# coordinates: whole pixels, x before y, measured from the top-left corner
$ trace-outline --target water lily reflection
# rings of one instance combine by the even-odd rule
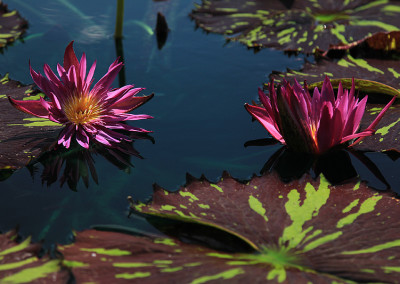
[[[128,171],[132,165],[131,161],[131,156],[142,158],[138,151],[133,147],[133,142],[122,141],[117,147],[107,147],[103,145],[94,143],[87,149],[82,147],[76,142],[71,143],[70,149],[59,146],[55,149],[45,152],[36,160],[32,164],[28,165],[28,169],[30,170],[32,177],[39,168],[39,164],[42,164],[43,170],[41,175],[42,183],[49,186],[59,180],[61,188],[66,183],[71,190],[76,191],[81,177],[84,184],[88,189],[90,176],[97,185],[99,182],[94,160],[93,155],[99,155],[103,157],[120,170]],[[152,137],[146,134],[129,134],[132,139],[145,139],[154,141]]]
[[[289,148],[285,147],[280,147],[276,152],[272,154],[264,165],[260,172],[262,175],[273,171],[278,173],[281,179],[285,182],[290,182],[293,180],[299,179],[305,174],[310,174],[315,178],[323,174],[330,183],[335,185],[359,179],[359,174],[356,168],[353,164],[351,157],[352,156],[363,164],[375,178],[384,184],[384,189],[389,189],[391,186],[378,167],[371,159],[369,159],[365,152],[355,150],[350,148],[333,150],[317,156],[312,154],[293,151]],[[244,146],[269,146],[274,143],[273,139],[259,139],[246,142]]]

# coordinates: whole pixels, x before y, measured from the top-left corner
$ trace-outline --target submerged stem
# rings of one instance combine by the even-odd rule
[[[116,21],[114,37],[117,38],[122,38],[123,25],[124,9],[124,0],[117,0],[117,6]]]

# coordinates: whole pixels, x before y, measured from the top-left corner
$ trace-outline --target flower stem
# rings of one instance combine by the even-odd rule
[[[115,32],[114,37],[117,38],[122,38],[123,23],[124,11],[124,0],[117,0],[117,8],[116,19]]]

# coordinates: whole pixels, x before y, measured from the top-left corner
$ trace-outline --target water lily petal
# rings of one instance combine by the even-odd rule
[[[79,75],[81,76],[79,76],[82,81],[80,82],[84,83],[85,82],[86,70],[87,65],[86,67],[87,62],[86,61],[86,57],[85,53],[83,53],[80,61],[79,68],[80,66],[79,72],[80,70]],[[83,86],[84,85],[80,86],[82,88]]]
[[[65,70],[69,70],[71,66],[74,66],[78,71],[80,65],[78,60],[73,49],[73,41],[71,41],[68,45],[65,51],[64,56],[64,60],[63,65],[65,69]]]
[[[274,120],[270,118],[269,114],[266,111],[266,110],[260,107],[254,106],[245,103],[245,107],[248,112],[263,125],[266,130],[276,139],[283,144],[286,144],[285,141],[280,133],[276,124]]]
[[[298,109],[301,107],[293,105],[296,110],[291,109],[289,105],[288,96],[290,95],[283,93],[287,91],[285,90],[293,91],[287,88],[278,88],[277,103],[278,108],[280,115],[279,129],[285,141],[288,146],[296,151],[301,152],[313,152],[315,147],[315,143],[311,134],[309,126],[304,124],[307,122],[304,118],[300,118]],[[292,100],[293,103],[296,99]]]
[[[328,77],[326,75],[321,89],[322,99],[324,99],[322,100],[332,102],[330,103],[335,104],[335,97],[332,85]]]
[[[8,97],[12,105],[19,110],[32,115],[43,118],[48,118],[49,114],[48,109],[44,107],[41,101],[33,100],[25,100],[27,101],[19,100],[15,100],[10,97]]]
[[[321,153],[329,149],[332,144],[332,133],[331,135],[332,127],[332,118],[331,109],[329,108],[330,104],[324,104],[321,114],[320,123],[318,129],[316,133],[316,136],[318,148],[318,152]]]
[[[365,96],[355,107],[351,112],[349,115],[345,128],[343,135],[346,136],[355,133],[358,129],[362,118],[364,114],[368,96]]]
[[[107,95],[107,100],[111,102],[113,102],[113,99],[121,97],[121,96],[129,90],[135,87],[132,85],[127,85],[120,88],[114,89],[108,92]]]
[[[104,128],[99,128],[97,133],[96,134],[95,139],[99,142],[108,146],[112,146],[113,144],[111,143],[119,143],[123,140],[129,141],[133,140],[127,136],[114,131],[108,129],[103,127]]]
[[[60,132],[58,140],[58,144],[62,144],[66,147],[64,148],[69,148],[72,136],[73,136],[74,132],[74,126],[73,124],[69,124]]]
[[[96,93],[102,89],[104,89],[108,90],[118,74],[122,68],[123,67],[123,63],[118,63],[118,59],[112,64],[111,64],[109,69],[107,73],[97,82],[93,88],[94,93]]]
[[[80,127],[79,128],[76,132],[76,139],[79,144],[83,147],[87,149],[89,148],[89,138],[84,130]]]
[[[396,97],[393,97],[389,103],[385,106],[375,119],[363,132],[368,131],[374,130],[375,126],[379,123],[385,113],[394,102],[396,99]],[[362,141],[362,139],[366,136],[362,137],[361,137],[358,139],[352,144],[349,146],[352,146]]]
[[[150,133],[153,131],[149,131],[142,128],[131,126],[127,124],[119,123],[114,123],[116,124],[111,124],[106,127],[109,129],[117,129],[129,131],[134,132],[139,132]]]
[[[87,92],[90,87],[90,85],[91,85],[94,74],[94,73],[96,66],[96,60],[95,60],[90,69],[87,76],[84,88],[84,90],[82,91]]]
[[[139,97],[135,97],[133,96],[139,92],[139,91],[143,89],[144,88],[138,88],[130,91],[125,94],[119,99],[110,106],[108,107],[112,109],[114,113],[124,113],[129,112],[145,103],[154,97],[154,94],[153,94],[146,96]]]
[[[144,114],[131,114],[121,113],[123,114],[107,115],[106,115],[102,117],[102,121],[106,123],[108,125],[109,123],[122,121],[126,121],[130,120],[132,121],[136,120],[151,119],[155,117],[152,117],[152,116]]]
[[[341,143],[344,143],[350,140],[357,138],[362,138],[373,135],[376,132],[373,130],[366,130],[364,131],[350,135],[346,136],[342,138]],[[358,143],[354,142],[354,143],[349,146],[352,146]]]
[[[53,91],[53,87],[50,84],[49,80],[48,80],[43,76],[39,73],[33,70],[29,62],[30,73],[33,80],[40,89],[45,93],[50,93]]]

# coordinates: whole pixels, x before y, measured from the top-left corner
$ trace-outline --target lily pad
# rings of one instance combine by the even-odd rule
[[[307,53],[313,53],[317,50],[328,50],[331,45],[344,45],[358,41],[365,37],[377,32],[388,32],[400,30],[399,7],[396,1],[384,1],[352,0],[348,1],[296,0],[288,7],[284,5],[284,1],[274,0],[270,1],[258,0],[251,1],[241,0],[202,0],[202,4],[197,6],[192,12],[191,16],[199,27],[207,31],[227,35],[229,40],[236,40],[245,44],[249,47],[271,47],[289,51],[299,51]]]
[[[15,229],[4,234],[0,234],[0,283],[66,283],[69,278],[69,274],[67,270],[61,269],[60,260],[52,260],[45,256],[39,259],[38,255],[41,248],[40,244],[30,244],[30,237],[19,243],[15,242],[18,236]]]
[[[400,90],[400,69],[398,60],[382,60],[370,58],[355,58],[348,54],[342,58],[333,60],[323,58],[317,60],[316,64],[306,61],[303,67],[300,71],[292,70],[288,69],[287,72],[273,72],[269,77],[279,83],[284,77],[286,80],[293,81],[295,77],[297,81],[302,82],[306,80],[308,84],[312,86],[313,83],[322,82],[325,75],[331,78],[351,78],[360,79],[366,81],[375,81],[389,86],[397,90]],[[362,91],[369,91],[364,84]],[[379,92],[379,89],[374,92]]]
[[[378,193],[368,187],[363,183],[351,183],[339,186],[331,186],[322,175],[317,181],[307,176],[287,184],[282,183],[277,175],[267,175],[253,178],[247,183],[240,183],[225,173],[220,182],[215,184],[204,179],[198,180],[191,179],[186,186],[173,193],[156,186],[152,201],[148,204],[141,203],[132,205],[132,210],[149,217],[157,217],[206,226],[224,231],[241,239],[254,249],[254,253],[241,254],[229,253],[214,255],[219,261],[218,265],[209,263],[207,273],[202,272],[194,274],[191,270],[192,281],[196,281],[200,275],[209,279],[219,279],[224,272],[241,271],[232,275],[230,281],[266,279],[281,282],[297,279],[307,279],[314,283],[322,283],[331,277],[338,277],[340,282],[352,281],[383,282],[398,283],[400,276],[400,222],[397,217],[400,212],[399,200],[388,193]],[[132,268],[132,272],[125,275],[148,275],[145,277],[158,277],[149,261],[139,268],[133,268],[140,258],[130,264],[123,264]],[[180,262],[174,263],[175,258],[182,246],[175,242],[172,246],[177,251],[168,255],[181,275],[185,274],[186,269]],[[139,255],[143,258],[152,248],[141,247]],[[162,251],[150,259],[167,259]],[[195,255],[186,255],[192,260]],[[216,267],[220,268],[217,273]]]
[[[56,140],[57,135],[61,125],[52,122],[46,119],[37,118],[33,118],[29,115],[15,109],[9,102],[8,95],[15,99],[23,100],[38,99],[44,95],[34,91],[32,85],[25,86],[18,82],[9,79],[7,75],[0,80],[0,170],[8,170],[17,169],[27,165],[32,158],[39,156],[43,148],[49,145]]]
[[[355,42],[350,43],[345,45],[331,46],[330,49],[331,51],[336,50],[351,50],[351,54],[356,54],[360,57],[386,58],[389,58],[400,53],[400,31],[394,31],[392,32],[379,32]]]
[[[9,11],[6,4],[0,2],[0,49],[20,38],[25,31],[28,26],[28,24],[26,20],[22,18],[16,10]]]
[[[400,97],[400,92],[399,90],[379,82],[374,81],[355,78],[354,80],[355,84],[355,89],[363,94],[373,93],[371,94],[384,94],[386,95]],[[350,90],[352,86],[352,82],[353,78],[342,78],[338,79],[331,79],[332,87],[337,88],[341,81],[343,88]],[[308,88],[312,91],[316,87],[321,89],[323,85],[323,81],[319,81],[321,82],[316,82],[308,85]]]
[[[400,135],[400,105],[394,105],[386,112],[383,118],[377,127],[374,135],[367,137],[357,145],[354,146],[355,149],[366,151],[387,151],[392,150],[400,152],[400,143],[399,139]],[[368,105],[360,126],[362,128],[367,126],[378,114],[382,109],[383,105],[373,104]]]
[[[306,283],[306,280],[316,283],[346,283],[348,282],[336,276],[317,272],[297,265],[295,256],[285,259],[279,259],[279,252],[273,253],[269,255],[255,254],[228,253],[214,250],[203,246],[185,243],[174,238],[153,238],[133,236],[121,233],[87,230],[77,234],[75,242],[71,245],[58,247],[64,258],[64,265],[70,268],[77,283],[129,283],[136,281],[143,283],[205,283],[211,281],[217,281],[217,283],[242,283],[246,281],[256,283],[268,280],[272,283],[281,282],[286,279],[298,283]],[[286,261],[294,261],[290,266],[284,267]]]

